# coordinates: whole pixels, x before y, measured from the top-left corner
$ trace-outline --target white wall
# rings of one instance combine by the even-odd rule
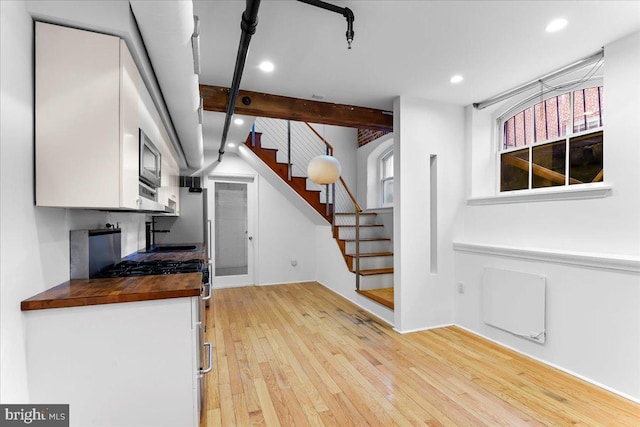
[[[0,397],[3,403],[24,403],[29,401],[24,332],[24,314],[19,310],[21,301],[69,279],[69,229],[103,228],[105,223],[119,223],[123,230],[123,256],[144,245],[144,214],[110,213],[35,207],[33,191],[33,23],[22,1],[1,1],[0,6],[0,85],[1,89],[0,122],[0,198],[0,326]]]
[[[312,126],[334,149],[334,157],[336,157],[342,166],[342,177],[352,193],[355,193],[357,182],[357,161],[356,157],[357,145],[357,129],[319,124],[312,124]]]
[[[452,241],[458,214],[464,201],[463,158],[464,132],[464,108],[425,100],[400,97],[394,101],[394,254],[395,328],[401,332],[430,328],[453,323],[453,286],[454,278]],[[433,153],[437,156],[438,183],[437,212],[437,273],[432,274],[430,267],[431,252],[430,209],[430,157]]]
[[[639,400],[640,398],[640,275],[637,270],[621,271],[609,268],[596,268],[588,257],[595,256],[613,265],[622,262],[640,266],[640,143],[640,32],[605,46],[604,98],[605,124],[605,183],[613,187],[611,197],[583,200],[562,200],[464,207],[464,225],[461,229],[460,242],[478,245],[482,249],[477,253],[459,252],[456,256],[456,280],[465,282],[465,294],[456,294],[455,319],[457,324]],[[488,266],[499,267],[540,274],[547,277],[547,344],[538,345],[486,326],[481,322],[480,295],[482,269]],[[494,144],[491,137],[491,120],[490,115],[468,109],[466,126],[473,131],[466,139],[466,164],[471,167],[466,179],[468,194],[475,196],[489,196],[495,188]],[[533,249],[535,253],[548,254],[543,262],[529,258],[516,259],[509,255],[509,249]],[[574,266],[554,261],[554,253],[568,254],[586,265]],[[489,254],[496,248],[506,247],[506,256]]]
[[[256,176],[258,189],[257,233],[255,237],[256,252],[255,256],[256,262],[255,282],[260,285],[310,281],[316,280],[316,263],[315,224],[293,205],[275,188],[244,160],[234,153],[228,152],[224,157],[222,162],[216,165],[209,174],[213,176]],[[296,266],[292,265],[291,260],[298,262]],[[210,197],[213,197],[213,190],[210,188]]]

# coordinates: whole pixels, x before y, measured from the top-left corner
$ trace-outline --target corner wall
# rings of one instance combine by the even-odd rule
[[[635,34],[605,46],[604,82],[605,86],[605,183],[612,186],[611,197],[583,200],[560,200],[463,207],[464,221],[455,258],[456,282],[464,282],[464,294],[455,294],[455,323],[472,331],[639,401],[640,398],[640,167],[640,32]],[[486,266],[542,275],[547,278],[546,317],[547,341],[543,346],[483,324],[481,309],[482,271]],[[467,109],[467,128],[472,130],[466,140],[467,188],[471,196],[490,196],[495,184],[495,148],[492,141],[491,119],[487,114]]]
[[[464,108],[420,99],[401,97],[394,101],[394,249],[395,327],[400,333],[452,324],[454,320],[453,311],[454,255],[452,246],[459,213],[462,208],[464,199],[463,161],[464,125]],[[430,204],[430,155],[437,155],[437,207]],[[437,254],[437,271],[431,270],[432,246]],[[431,225],[431,214],[437,212],[437,224],[434,234]]]

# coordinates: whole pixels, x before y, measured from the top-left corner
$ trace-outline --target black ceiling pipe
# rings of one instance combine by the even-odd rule
[[[241,26],[242,31],[235,66],[232,84],[230,91],[222,137],[219,152],[218,162],[221,162],[225,147],[232,116],[233,116],[242,76],[245,64],[251,37],[255,34],[258,21],[257,15],[260,4],[260,0],[246,0],[246,8],[242,15]]]
[[[325,9],[342,15],[346,18],[347,22],[347,26],[346,37],[348,44],[348,49],[351,49],[351,44],[354,38],[353,23],[355,19],[353,13],[350,8],[336,6],[332,4],[319,0],[297,0],[300,2],[304,3]]]

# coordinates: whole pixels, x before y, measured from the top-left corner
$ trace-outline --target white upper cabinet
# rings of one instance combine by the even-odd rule
[[[139,129],[142,128],[162,151],[163,187],[158,190],[158,203],[178,207],[177,192],[171,189],[179,174],[178,163],[162,122],[158,119],[144,120],[149,115],[158,115],[125,42],[118,37],[37,22],[35,41],[35,84],[36,114],[35,159],[36,205],[41,206],[79,208],[136,210],[140,208],[139,183]]]

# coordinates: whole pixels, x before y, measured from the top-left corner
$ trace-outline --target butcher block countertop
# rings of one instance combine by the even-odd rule
[[[83,306],[152,300],[171,298],[199,296],[201,291],[202,273],[182,273],[177,274],[91,279],[76,279],[65,282],[21,302],[21,311]],[[132,261],[173,260],[180,261],[197,258],[206,260],[206,254],[202,245],[198,245],[198,250],[187,252],[168,252],[152,253],[136,252],[123,259]]]

